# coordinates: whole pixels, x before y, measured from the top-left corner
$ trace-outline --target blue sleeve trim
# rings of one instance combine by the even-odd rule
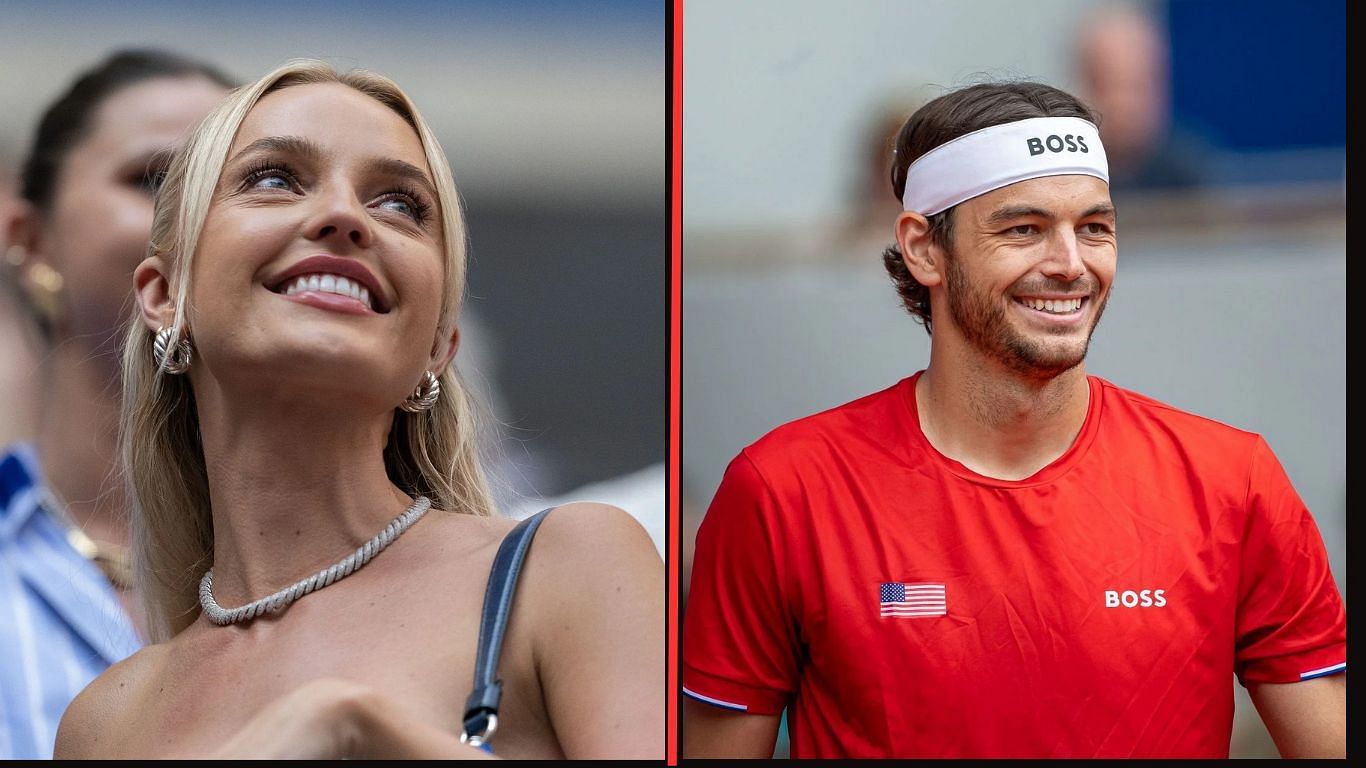
[[[739,711],[743,712],[748,710],[747,705],[730,702],[702,695],[683,687],[682,690],[685,695],[695,700],[721,708],[733,711]]]

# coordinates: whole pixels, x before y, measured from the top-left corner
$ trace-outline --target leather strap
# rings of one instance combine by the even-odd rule
[[[485,743],[495,730],[502,685],[496,674],[513,598],[522,565],[535,533],[550,509],[545,509],[521,521],[503,540],[494,558],[483,606],[475,666],[473,690],[466,702],[461,740],[489,750]]]

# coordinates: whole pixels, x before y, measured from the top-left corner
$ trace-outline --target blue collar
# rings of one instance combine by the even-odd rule
[[[30,445],[23,443],[16,443],[9,446],[0,456],[0,539],[8,538],[23,525],[39,507],[35,497],[30,503],[20,504],[19,500],[42,485],[41,473],[38,468],[36,455]]]
[[[0,456],[0,546],[13,541],[30,521],[49,533],[31,536],[24,540],[24,548],[15,561],[20,576],[33,593],[47,603],[108,664],[113,664],[137,650],[140,642],[111,585],[97,566],[72,549],[60,532],[62,525],[43,510],[40,493],[44,483],[35,452],[30,445],[20,443],[9,446]],[[85,586],[73,589],[73,579],[80,581]],[[101,598],[91,603],[96,594]]]

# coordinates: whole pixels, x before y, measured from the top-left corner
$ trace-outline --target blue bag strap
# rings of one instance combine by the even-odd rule
[[[494,558],[483,604],[475,666],[473,690],[466,702],[461,741],[491,751],[487,743],[497,729],[497,714],[502,691],[502,681],[496,678],[497,669],[512,602],[523,562],[538,528],[550,509],[545,509],[521,521],[503,540]]]

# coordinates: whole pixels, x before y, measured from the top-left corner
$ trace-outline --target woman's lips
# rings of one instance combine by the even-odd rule
[[[365,264],[354,258],[346,258],[325,254],[318,254],[301,260],[267,283],[266,287],[277,294],[286,295],[310,292],[339,295],[363,303],[370,310],[379,314],[387,313],[390,308],[390,300],[385,294],[378,281]]]
[[[358,315],[374,315],[378,314],[367,305],[352,297],[318,291],[308,290],[291,294],[276,293],[276,295],[288,300],[326,310]]]

